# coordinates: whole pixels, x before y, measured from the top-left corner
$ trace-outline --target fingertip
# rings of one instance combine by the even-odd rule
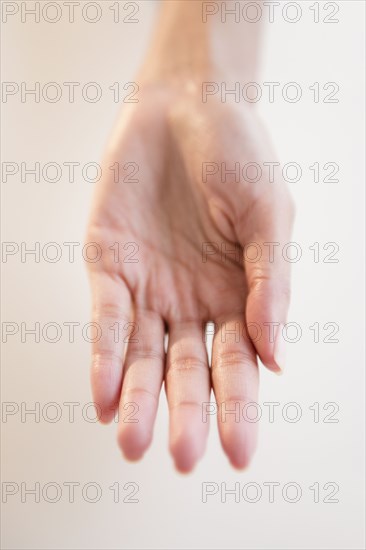
[[[228,456],[229,461],[232,467],[235,469],[239,471],[244,471],[248,469],[250,465],[252,458],[251,456],[241,455],[243,456],[237,457],[232,457]]]
[[[196,462],[192,463],[193,464],[186,463],[182,463],[178,461],[174,460],[174,463],[176,471],[180,474],[185,475],[192,473],[196,465]]]
[[[118,409],[119,395],[107,394],[103,391],[99,391],[93,388],[93,400],[92,404],[94,408],[96,419],[99,423],[103,424],[110,424],[116,417]],[[86,411],[87,419],[92,416],[91,411],[90,413]]]
[[[261,361],[266,368],[278,375],[282,375],[284,371],[286,363],[286,343],[282,335],[282,324],[279,328],[276,332],[276,337],[274,343],[264,341],[255,343],[255,347]]]
[[[122,450],[122,455],[124,459],[125,460],[132,463],[137,462],[138,462],[143,459],[145,453],[143,452],[135,451],[130,451]]]
[[[231,465],[235,469],[241,471],[247,470],[251,463],[255,450],[243,449],[239,451],[225,451]]]
[[[221,440],[224,451],[233,467],[238,470],[244,470],[248,468],[255,453],[257,445],[257,428],[256,424],[250,424],[243,430],[243,426],[237,425],[231,426],[231,430],[228,426],[221,431]]]
[[[183,474],[191,473],[194,469],[197,463],[203,456],[205,449],[205,444],[194,434],[187,432],[180,435],[173,440],[170,445],[170,451],[174,461],[175,467],[177,471]]]
[[[99,424],[106,425],[110,424],[113,420],[115,416],[115,414],[114,412],[112,413],[108,411],[102,411],[102,412],[98,417]]]
[[[276,335],[276,338],[274,346],[274,360],[276,365],[281,373],[282,374],[284,370],[286,364],[287,354],[286,340],[284,339],[283,332],[284,326],[282,323],[278,328]]]
[[[110,398],[101,392],[93,391],[93,402],[88,404],[88,408],[83,412],[83,415],[87,421],[91,422],[94,421],[104,425],[110,424],[116,417],[116,414],[118,410],[118,400],[114,397]],[[88,410],[89,409],[89,405],[93,405],[95,414],[95,419],[92,418],[92,412]]]
[[[103,424],[109,424],[115,417],[118,407],[121,389],[121,380],[110,373],[116,371],[108,364],[108,368],[98,369],[100,370],[92,369],[91,378],[91,383],[94,408],[95,408],[98,421]]]
[[[119,446],[125,459],[132,462],[142,459],[150,445],[152,440],[152,435],[147,430],[143,428],[141,424],[131,424],[127,425],[123,424],[122,425],[118,432],[117,438]]]
[[[262,363],[267,369],[268,370],[277,375],[280,376],[283,374],[283,368],[279,365],[278,365],[274,359],[275,358],[270,359],[266,358],[267,359],[261,359],[263,358],[259,355],[260,358]]]

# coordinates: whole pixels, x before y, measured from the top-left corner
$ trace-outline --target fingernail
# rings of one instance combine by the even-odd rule
[[[274,359],[276,364],[282,373],[284,370],[286,362],[286,342],[283,337],[283,332],[284,324],[280,324],[277,330],[274,348]]]

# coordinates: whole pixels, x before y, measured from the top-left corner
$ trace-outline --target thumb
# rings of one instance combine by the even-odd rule
[[[285,363],[285,341],[282,334],[283,327],[286,323],[287,315],[290,299],[290,273],[291,263],[284,252],[291,238],[294,209],[291,201],[287,195],[278,205],[278,199],[270,204],[257,206],[254,211],[241,242],[244,252],[244,266],[248,290],[246,313],[247,331],[263,364],[271,370],[280,373],[284,370]]]

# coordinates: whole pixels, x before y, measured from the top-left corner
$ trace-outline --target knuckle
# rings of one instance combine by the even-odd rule
[[[102,373],[112,371],[115,366],[120,366],[122,359],[122,354],[112,350],[106,350],[100,349],[97,351],[92,353],[91,359],[92,369],[95,373]]]
[[[203,373],[207,373],[208,367],[206,361],[203,360],[197,357],[189,356],[183,356],[175,358],[169,363],[168,370],[168,374],[173,375],[187,372],[191,373],[194,372]]]
[[[129,320],[126,314],[125,310],[115,303],[113,302],[101,302],[103,303],[94,306],[92,313],[93,320],[96,322],[101,321],[106,319],[110,321],[118,321],[121,323],[128,323]]]
[[[179,408],[183,408],[190,409],[188,408],[195,409],[199,409],[200,412],[202,408],[202,403],[197,400],[182,399],[172,403],[169,403],[169,410],[172,411],[175,409]]]
[[[219,354],[214,362],[214,369],[225,369],[233,371],[236,371],[240,373],[244,371],[245,366],[249,363],[255,363],[255,358],[253,354],[248,351],[244,350],[228,350]]]
[[[158,401],[158,397],[156,393],[146,387],[141,386],[143,385],[139,385],[137,386],[133,386],[125,391],[124,392],[124,400],[125,402],[129,402],[126,398],[130,399],[131,397],[135,398],[136,397],[143,397],[141,398],[147,397],[151,398],[156,402]]]
[[[163,360],[163,354],[160,349],[149,347],[145,347],[141,346],[137,348],[135,343],[131,352],[130,358],[134,361],[137,360],[150,360],[152,361],[157,360],[161,363]]]

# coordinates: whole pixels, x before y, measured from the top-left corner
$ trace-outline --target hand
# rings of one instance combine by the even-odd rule
[[[170,448],[177,470],[189,472],[204,452],[209,424],[203,421],[203,404],[210,402],[211,384],[220,410],[217,415],[221,443],[233,466],[241,468],[247,465],[255,449],[257,425],[224,413],[240,403],[241,410],[248,402],[257,402],[258,390],[257,354],[269,369],[278,372],[284,367],[280,324],[285,324],[289,298],[289,263],[282,258],[281,246],[289,241],[293,217],[293,205],[283,180],[269,181],[264,174],[256,184],[228,173],[222,182],[222,163],[231,171],[238,162],[241,168],[248,163],[274,162],[275,158],[267,134],[254,110],[211,101],[204,103],[192,82],[178,88],[146,87],[138,102],[123,112],[104,158],[104,176],[97,190],[86,241],[99,243],[103,253],[99,262],[88,263],[93,297],[93,320],[102,327],[102,337],[93,346],[92,385],[95,402],[100,406],[103,422],[110,422],[119,403],[118,441],[125,456],[133,461],[141,458],[151,442],[161,385],[164,380],[170,412]],[[203,329],[209,320],[215,323],[211,368],[209,368]],[[116,340],[110,326],[135,327],[125,350],[120,338]],[[121,181],[126,162],[138,167],[137,182]],[[138,404],[137,423],[123,422],[129,402]],[[119,181],[115,183],[115,162],[122,169]],[[170,335],[166,354],[164,347],[165,331]],[[120,243],[120,258],[116,257],[114,243]],[[269,243],[281,243],[270,251]]]

